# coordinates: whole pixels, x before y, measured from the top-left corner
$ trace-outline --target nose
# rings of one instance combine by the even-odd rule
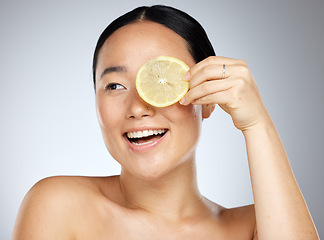
[[[154,108],[149,104],[144,101],[139,95],[135,89],[128,100],[128,107],[127,118],[130,119],[140,119],[154,115]]]

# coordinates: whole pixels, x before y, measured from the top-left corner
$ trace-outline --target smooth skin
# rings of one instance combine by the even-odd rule
[[[184,39],[169,29],[159,24],[147,21],[143,21],[127,25],[119,29],[108,38],[100,52],[96,72],[96,106],[99,123],[106,146],[110,153],[122,166],[121,176],[101,177],[52,177],[40,181],[30,190],[23,201],[17,218],[13,239],[140,239],[310,239],[319,239],[316,230],[294,177],[278,134],[262,101],[250,70],[244,61],[220,57],[210,57],[196,64],[188,51]],[[213,111],[216,104],[230,114],[236,127],[241,131],[245,137],[255,205],[227,209],[201,196],[197,186],[195,155],[203,118],[208,118]],[[181,102],[165,108],[156,108],[145,103],[138,95],[135,88],[136,73],[143,63],[159,55],[168,55],[181,59],[191,68],[186,79],[190,84],[190,90]],[[156,145],[148,149],[132,148],[124,137],[125,132],[145,129],[168,129],[162,140]],[[222,67],[226,63],[226,77],[222,79]],[[115,70],[103,75],[104,70],[111,67]]]

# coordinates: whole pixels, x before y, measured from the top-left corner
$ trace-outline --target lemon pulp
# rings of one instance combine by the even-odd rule
[[[189,88],[189,82],[182,79],[184,75],[190,68],[182,61],[176,58],[168,56],[159,56],[143,64],[137,73],[136,80],[136,88],[138,92],[140,97],[146,102],[153,106],[160,107],[164,107],[169,106],[177,102],[185,95]]]

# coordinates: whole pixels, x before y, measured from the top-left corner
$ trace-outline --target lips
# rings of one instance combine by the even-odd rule
[[[156,145],[161,141],[163,137],[168,131],[168,129],[144,129],[146,130],[134,131],[130,131],[125,133],[124,135],[128,142],[130,147],[133,151],[145,151],[150,149]]]

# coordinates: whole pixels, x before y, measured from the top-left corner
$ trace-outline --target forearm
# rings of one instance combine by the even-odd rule
[[[315,227],[313,223],[306,204],[294,176],[283,146],[274,125],[271,122],[266,125],[253,127],[243,132],[245,138],[249,163],[255,206],[258,236],[261,239],[318,239]]]

